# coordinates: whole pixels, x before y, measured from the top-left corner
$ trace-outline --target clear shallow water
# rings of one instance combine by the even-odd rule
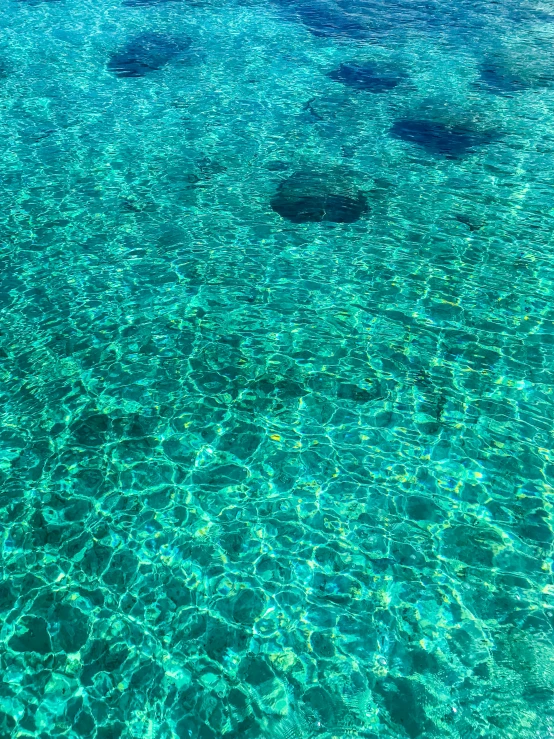
[[[305,738],[311,737],[544,739],[554,734],[554,585],[552,569],[554,271],[552,246],[554,159],[554,9],[549,3],[179,2],[2,2],[0,207],[1,251],[2,535],[0,737]]]

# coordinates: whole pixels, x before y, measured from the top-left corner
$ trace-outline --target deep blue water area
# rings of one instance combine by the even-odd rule
[[[428,0],[0,0],[0,739],[547,739],[554,736],[554,84],[554,7],[549,0]]]

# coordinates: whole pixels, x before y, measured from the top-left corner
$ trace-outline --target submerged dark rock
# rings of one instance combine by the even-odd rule
[[[491,90],[500,93],[504,93],[517,92],[525,89],[527,86],[520,78],[490,62],[482,65],[480,69],[480,81]]]
[[[17,652],[34,652],[44,655],[50,653],[52,649],[50,636],[47,627],[47,623],[43,618],[31,616],[26,616],[21,619],[20,624],[22,628],[20,633],[17,633],[12,636],[8,644],[11,649]]]
[[[368,29],[355,12],[350,12],[343,2],[337,2],[330,0],[278,0],[279,4],[287,10],[292,17],[296,17],[314,35],[322,37],[341,38],[363,38],[367,36]]]
[[[266,168],[270,171],[278,172],[280,171],[284,171],[288,169],[290,165],[286,162],[281,160],[273,160],[266,163]]]
[[[175,2],[180,0],[123,0],[122,5],[125,7],[147,7],[160,5],[169,2]]]
[[[374,93],[382,93],[393,89],[406,79],[405,75],[390,70],[371,63],[347,62],[349,63],[342,63],[339,68],[328,73],[328,77],[333,80],[353,88]]]
[[[469,228],[470,232],[478,231],[482,228],[484,224],[476,219],[467,215],[467,214],[460,213],[455,215],[455,219],[459,222],[465,225]]]
[[[431,154],[444,156],[452,159],[459,158],[470,153],[477,147],[492,143],[499,136],[493,131],[478,131],[462,125],[449,126],[441,122],[423,119],[401,119],[394,122],[390,132],[392,136],[407,142],[416,144]]]
[[[367,201],[364,195],[353,188],[347,178],[341,175],[335,176],[309,171],[302,171],[294,174],[289,178],[281,183],[276,194],[271,201],[271,208],[282,217],[294,223],[322,222],[345,223],[351,223],[357,221],[368,209]]]
[[[174,58],[185,52],[190,48],[192,41],[187,37],[174,37],[156,33],[148,32],[139,35],[130,40],[126,45],[112,55],[108,63],[108,70],[120,77],[141,77],[161,68]]]
[[[538,89],[552,86],[554,75],[543,69],[539,68],[532,64],[528,67],[518,66],[512,62],[493,58],[484,62],[480,67],[480,76],[479,81],[482,86],[486,87],[488,91],[498,95],[508,95],[531,89]]]
[[[302,23],[313,35],[341,40],[360,40],[369,41],[375,39],[390,38],[391,34],[405,34],[407,28],[426,30],[444,27],[449,29],[460,26],[459,17],[461,16],[467,24],[467,10],[459,5],[447,7],[436,0],[430,0],[425,3],[415,3],[409,0],[324,0],[274,0],[286,13],[290,19]]]
[[[343,9],[339,6],[328,2],[307,2],[299,4],[298,13],[302,21],[315,36],[330,37],[363,38],[367,33],[367,28],[357,17]]]

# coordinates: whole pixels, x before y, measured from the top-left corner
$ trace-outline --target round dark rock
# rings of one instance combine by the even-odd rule
[[[405,80],[405,75],[376,65],[372,63],[367,63],[350,62],[341,64],[339,68],[328,73],[328,77],[343,84],[356,89],[374,93],[383,93],[392,90]]]
[[[273,160],[266,163],[266,168],[270,171],[276,171],[274,172],[284,171],[289,168],[289,164],[287,162],[279,160]]]
[[[360,14],[344,7],[344,3],[325,0],[277,0],[281,6],[289,9],[307,28],[313,35],[324,38],[349,39],[362,39],[367,37],[368,29],[366,25],[360,18]]]
[[[244,589],[235,597],[232,606],[232,614],[235,621],[241,624],[252,624],[262,614],[265,604],[265,600],[260,591],[248,589]]]
[[[507,96],[530,89],[541,89],[551,87],[554,81],[554,75],[549,67],[535,59],[519,59],[516,54],[515,58],[507,57],[489,57],[480,67],[480,77],[479,81],[490,93]]]
[[[527,88],[528,86],[523,79],[511,71],[504,69],[499,65],[490,61],[481,65],[480,72],[480,82],[484,84],[488,89],[499,94],[518,92]]]
[[[34,652],[44,655],[52,652],[52,647],[49,633],[47,627],[47,623],[43,618],[30,616],[24,616],[19,624],[27,630],[13,635],[7,645],[16,652]]]
[[[57,633],[55,639],[55,643],[63,650],[68,653],[76,653],[87,642],[88,636],[88,619],[81,610],[70,605],[64,604],[59,604],[55,609],[53,616],[57,626]]]
[[[271,201],[271,208],[282,217],[294,223],[322,222],[345,223],[352,223],[360,219],[368,210],[367,200],[361,192],[353,188],[348,178],[342,175],[330,175],[302,170],[281,183],[276,194]]]
[[[395,121],[390,132],[392,137],[418,145],[429,153],[435,155],[439,155],[452,159],[460,158],[472,152],[478,147],[490,144],[498,138],[498,133],[494,131],[478,131],[464,125],[448,125],[442,122],[428,119],[413,119],[407,118]]]
[[[118,77],[142,77],[165,66],[171,60],[189,50],[192,42],[187,36],[178,38],[157,33],[146,32],[131,39],[118,51],[113,54],[108,63],[108,70]]]
[[[122,5],[126,7],[147,7],[159,5],[168,2],[172,0],[123,0]]]

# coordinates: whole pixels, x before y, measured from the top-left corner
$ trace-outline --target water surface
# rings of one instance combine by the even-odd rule
[[[1,0],[0,95],[0,388],[2,404],[0,475],[1,566],[0,737],[12,738],[277,739],[544,739],[554,735],[553,420],[554,9],[549,2],[386,2],[356,0],[172,0]]]

